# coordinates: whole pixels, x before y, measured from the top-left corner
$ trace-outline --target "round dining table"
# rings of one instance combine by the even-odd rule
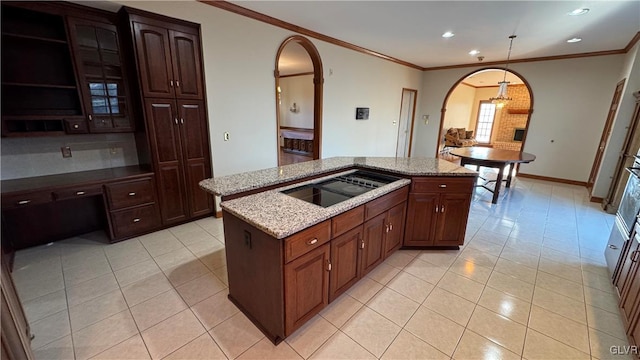
[[[484,188],[493,193],[492,203],[497,204],[500,188],[503,181],[506,181],[505,187],[510,189],[514,164],[529,163],[535,160],[536,156],[529,153],[518,151],[475,146],[476,147],[468,147],[458,148],[450,151],[450,154],[459,157],[461,162],[461,166],[470,165],[476,165],[478,170],[480,166],[484,167],[497,168],[498,172],[497,178],[494,180],[481,179],[485,180],[484,184],[476,185]],[[505,167],[509,166],[507,178],[503,180]],[[493,189],[487,185],[495,181]]]

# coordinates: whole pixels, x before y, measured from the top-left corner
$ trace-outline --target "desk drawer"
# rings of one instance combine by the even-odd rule
[[[322,245],[330,240],[331,234],[331,221],[328,220],[301,231],[291,236],[284,239],[285,257],[285,264],[304,254]]]
[[[156,228],[160,226],[160,215],[159,210],[156,204],[153,204],[110,213],[115,235],[117,239],[128,237]]]
[[[98,184],[97,185],[83,186],[67,189],[56,191],[54,191],[53,195],[56,200],[63,200],[90,196],[101,195],[102,193],[102,186]]]
[[[152,178],[145,178],[138,180],[130,181],[118,183],[114,183],[106,185],[106,191],[108,203],[111,210],[116,210],[138,205],[155,202],[155,196]]]
[[[433,177],[429,178],[412,178],[411,191],[413,193],[472,193],[475,179],[474,177],[461,177],[457,178],[445,177]]]
[[[4,210],[29,206],[34,205],[47,203],[53,201],[52,193],[49,191],[43,191],[39,192],[34,192],[26,193],[14,195],[2,195],[2,209]]]

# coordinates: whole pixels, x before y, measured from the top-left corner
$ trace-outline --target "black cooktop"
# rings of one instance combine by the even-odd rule
[[[391,176],[365,171],[357,171],[353,173],[336,177],[322,182],[305,185],[282,191],[283,193],[301,200],[324,207],[328,207],[362,194],[379,187],[395,181],[399,179]]]

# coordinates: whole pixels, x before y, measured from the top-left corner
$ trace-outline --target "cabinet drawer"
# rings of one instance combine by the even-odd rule
[[[334,237],[338,236],[359,225],[363,223],[364,219],[364,205],[361,205],[342,214],[335,216],[332,220],[332,236]]]
[[[291,236],[284,239],[285,259],[285,264],[304,254],[322,245],[330,240],[331,234],[331,221],[328,220],[299,232]]]
[[[3,210],[16,208],[34,205],[47,203],[53,200],[51,191],[44,191],[42,192],[35,192],[13,195],[2,195],[2,208]]]
[[[372,218],[380,214],[398,204],[402,202],[407,200],[408,192],[408,185],[402,188],[394,191],[377,199],[371,201],[365,205],[365,220]]]
[[[60,190],[53,193],[55,199],[60,200],[99,195],[103,194],[102,193],[102,189],[101,185],[93,185],[89,186],[83,186],[75,188]]]
[[[110,213],[113,229],[116,238],[120,238],[132,236],[139,233],[156,228],[160,226],[160,215],[157,205],[153,204],[130,209]]]
[[[411,191],[413,193],[431,193],[435,192],[442,193],[448,193],[452,192],[459,193],[472,193],[475,179],[474,177],[455,178],[445,177],[433,177],[431,178],[412,178]]]
[[[106,185],[106,191],[110,209],[115,210],[137,205],[148,203],[155,202],[154,189],[151,177],[144,179]]]

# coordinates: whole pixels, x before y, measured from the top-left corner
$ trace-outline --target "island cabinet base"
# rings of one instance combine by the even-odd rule
[[[277,239],[223,209],[229,291],[229,299],[276,345],[299,328],[396,250],[400,247],[404,228],[406,201],[409,187],[404,187],[282,239]]]

